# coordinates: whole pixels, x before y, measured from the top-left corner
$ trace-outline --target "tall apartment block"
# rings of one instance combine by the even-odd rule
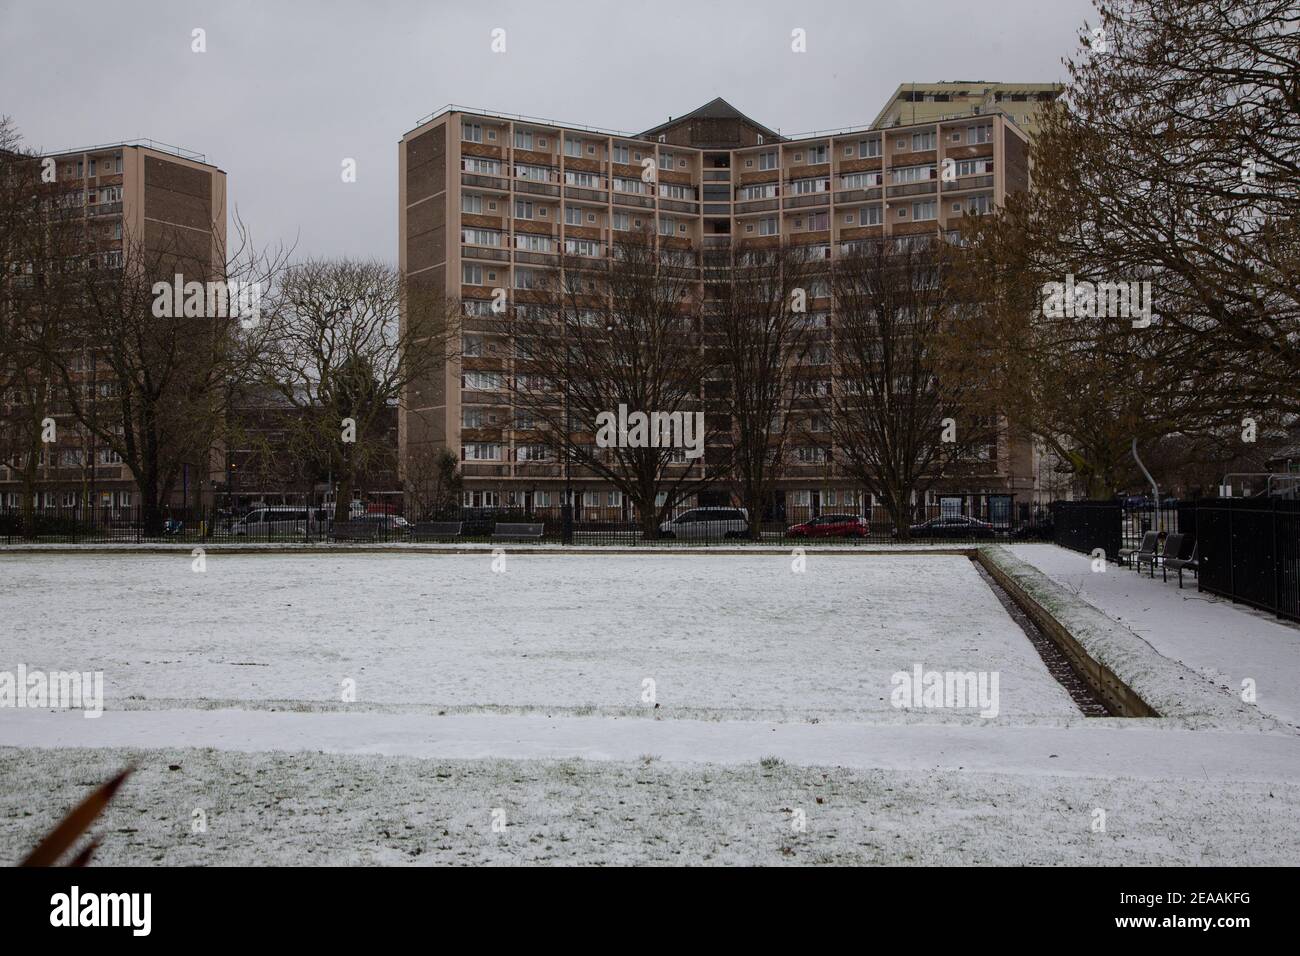
[[[399,440],[404,463],[429,446],[454,450],[462,463],[467,505],[541,507],[561,504],[561,463],[537,459],[537,447],[521,441],[509,389],[512,365],[510,344],[477,332],[473,316],[488,316],[493,289],[527,290],[540,270],[558,264],[560,254],[605,257],[621,233],[648,228],[673,245],[702,257],[741,242],[801,244],[831,262],[861,242],[884,237],[956,232],[961,217],[986,214],[1011,192],[1028,188],[1028,136],[1003,113],[792,137],[782,136],[717,99],[638,135],[450,107],[422,121],[399,142],[399,261],[414,282],[462,301],[467,318],[462,356],[413,390],[400,417]],[[864,491],[838,472],[824,444],[798,448],[779,490],[779,502],[789,516],[829,510],[862,510],[871,504]],[[991,453],[988,477],[935,489],[945,506],[986,514],[989,500],[1029,492],[1033,485],[1028,444],[1005,440]],[[624,505],[616,492],[575,470],[574,485],[583,516],[616,517]],[[642,162],[651,157],[658,170],[655,183],[642,182]],[[830,299],[811,299],[810,310],[830,314]]]
[[[224,260],[226,235],[226,173],[205,161],[204,155],[146,139],[51,153],[58,188],[69,204],[80,210],[94,268],[120,268],[128,243],[141,242],[153,249],[186,249],[188,254],[216,263]],[[55,415],[59,442],[46,447],[40,464],[38,502],[41,507],[73,507],[87,503],[106,509],[134,507],[140,503],[133,479],[116,454],[79,426],[66,411]],[[109,386],[96,375],[100,368],[92,355],[86,355],[79,368],[85,387],[109,398]],[[0,500],[10,507],[19,507],[18,483],[12,471],[0,465]],[[191,500],[201,481],[212,481],[208,463],[195,463],[189,489]]]
[[[1032,137],[1037,131],[1040,111],[1063,93],[1063,86],[1052,83],[1006,83],[986,81],[946,81],[934,83],[908,83],[899,86],[873,122],[873,129],[935,122],[971,115],[989,115],[997,113],[1004,115]]]

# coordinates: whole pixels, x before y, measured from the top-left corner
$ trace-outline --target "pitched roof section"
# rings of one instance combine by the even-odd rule
[[[717,119],[738,120],[747,124],[763,135],[765,139],[779,140],[783,138],[779,134],[748,117],[722,98],[718,97],[687,114],[669,119],[669,121],[647,130],[640,134],[642,138],[652,138],[672,128],[696,119]]]

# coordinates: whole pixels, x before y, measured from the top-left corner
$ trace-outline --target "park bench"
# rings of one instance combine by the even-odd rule
[[[1175,554],[1173,558],[1166,556],[1164,564],[1164,576],[1167,581],[1167,570],[1172,569],[1177,571],[1180,590],[1183,585],[1182,574],[1184,569],[1190,569],[1193,573],[1198,575],[1199,568],[1198,557],[1198,547],[1196,541],[1193,537],[1190,554],[1185,557],[1181,554]]]
[[[1139,548],[1121,548],[1118,553],[1119,564],[1123,565],[1127,563],[1133,565],[1135,556],[1154,555],[1159,540],[1157,532],[1149,531],[1144,533]]]
[[[331,537],[336,541],[372,541],[376,539],[380,530],[378,524],[374,522],[353,521],[335,522],[331,530]]]
[[[495,526],[491,541],[507,541],[540,542],[544,531],[544,523],[507,523],[497,522]]]
[[[426,538],[448,538],[461,536],[463,523],[447,521],[443,522],[430,521],[428,522],[418,522],[414,525],[413,537],[417,539]]]

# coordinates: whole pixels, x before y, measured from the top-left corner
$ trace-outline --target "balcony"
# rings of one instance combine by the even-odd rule
[[[874,200],[878,200],[881,196],[883,191],[882,186],[847,190],[834,193],[835,204],[844,204]]]
[[[975,189],[985,189],[992,188],[994,184],[994,176],[990,174],[962,177],[953,182],[943,184],[943,190],[944,194]]]
[[[936,192],[937,180],[932,180],[900,185],[887,186],[886,195],[892,197],[933,194]]]
[[[631,193],[616,191],[613,194],[614,202],[625,205],[637,206],[645,208],[654,208],[654,201],[653,197],[642,194]]]
[[[509,186],[508,180],[502,177],[462,172],[461,181],[463,185],[498,190],[503,192],[508,190]]]
[[[603,203],[608,203],[608,191],[601,189],[594,189],[566,185],[563,190],[566,199]]]
[[[736,202],[734,208],[737,215],[776,210],[780,204],[777,198],[759,200],[741,201]]]
[[[115,215],[120,215],[122,212],[122,202],[119,201],[115,202],[111,202],[91,204],[86,207],[87,215],[93,217]]]
[[[693,215],[698,212],[698,204],[694,202],[686,202],[675,200],[661,199],[659,205],[661,210],[687,213]]]
[[[560,186],[531,180],[519,179],[515,181],[515,188],[516,192],[557,197],[560,195]]]
[[[470,245],[463,245],[462,250],[462,256],[466,258],[504,262],[509,261],[509,254],[507,250],[499,248]]]

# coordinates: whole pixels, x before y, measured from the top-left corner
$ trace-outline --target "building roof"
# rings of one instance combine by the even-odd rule
[[[639,135],[645,138],[652,138],[669,129],[694,119],[722,119],[739,120],[758,130],[765,138],[782,139],[779,134],[742,113],[721,97],[717,97],[693,111],[682,116],[670,117],[668,121],[645,131]]]

